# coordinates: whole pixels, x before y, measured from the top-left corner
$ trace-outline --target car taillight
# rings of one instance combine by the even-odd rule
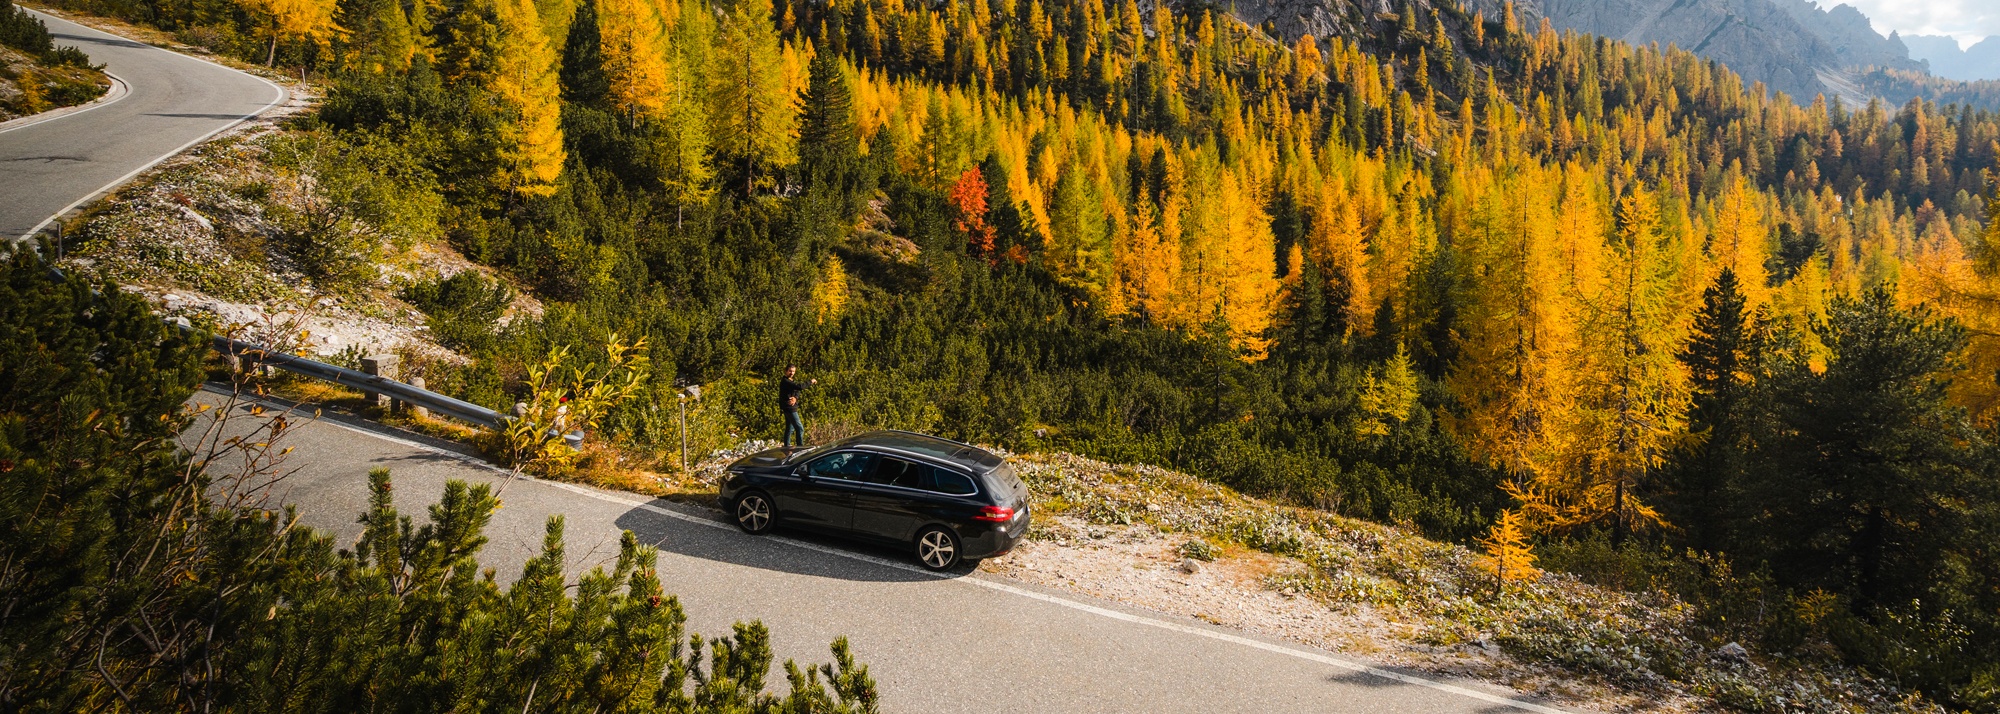
[[[987,506],[981,509],[981,513],[973,518],[976,520],[1002,523],[1010,521],[1015,517],[1015,510],[1007,507]]]

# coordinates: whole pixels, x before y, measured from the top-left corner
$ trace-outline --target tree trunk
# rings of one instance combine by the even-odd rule
[[[1870,508],[1863,527],[1853,540],[1852,553],[1857,565],[1856,580],[1857,597],[1853,601],[1854,612],[1859,615],[1865,615],[1871,606],[1879,603],[1879,581],[1887,528],[1887,518],[1878,505]]]
[[[1626,480],[1625,475],[1621,472],[1615,485],[1614,491],[1613,524],[1613,535],[1612,542],[1614,546],[1622,546],[1627,535],[1624,513],[1625,509],[1624,505]]]
[[[272,37],[267,54],[267,67],[274,67],[275,59],[275,53],[279,40],[279,32],[274,22]]]

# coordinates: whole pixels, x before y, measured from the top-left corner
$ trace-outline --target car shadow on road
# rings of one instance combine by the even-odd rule
[[[175,118],[207,119],[224,120],[244,119],[247,115],[243,114],[216,113],[149,113],[144,116]]]
[[[1427,691],[1419,685],[1364,671],[1349,671],[1328,676],[1328,681],[1380,690],[1405,690],[1413,696]],[[1497,703],[1476,709],[1477,714],[1505,714],[1534,711],[1525,707]],[[1438,675],[1400,667],[1386,667],[1386,669],[1404,674],[1434,680],[1438,679]],[[1522,703],[1545,707],[1553,707],[1554,705],[1533,700],[1527,697],[1521,697]],[[1495,693],[1496,696],[1513,697],[1518,695]],[[1385,665],[1376,664],[1379,669]]]
[[[779,572],[858,581],[881,582],[926,582],[961,577],[974,571],[965,566],[938,574],[916,569],[905,550],[781,527],[770,536],[751,536],[722,521],[713,511],[657,498],[645,508],[634,508],[616,518],[616,527],[633,532],[640,542],[653,545],[663,552]],[[686,518],[708,521],[700,524],[658,513],[651,508],[667,509]],[[909,565],[901,568],[876,561]]]
[[[148,48],[152,46],[136,41],[114,38],[96,37],[57,32],[51,32],[51,37],[58,41],[67,41],[88,44],[133,48]]]

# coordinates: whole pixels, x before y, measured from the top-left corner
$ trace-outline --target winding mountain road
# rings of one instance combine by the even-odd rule
[[[613,562],[623,530],[660,549],[661,579],[687,609],[691,632],[726,633],[733,622],[760,619],[770,626],[777,658],[816,663],[828,661],[827,644],[844,634],[876,679],[888,712],[1200,712],[1322,712],[1496,714],[1503,712],[1564,713],[1485,683],[1441,680],[1275,639],[976,572],[942,576],[923,571],[896,552],[796,534],[758,537],[741,533],[711,509],[564,483],[516,478],[489,464],[352,418],[302,412],[285,442],[296,449],[271,495],[298,508],[306,524],[338,534],[336,543],[351,544],[361,533],[355,518],[367,507],[366,472],[379,466],[392,469],[400,511],[420,518],[450,480],[492,484],[505,504],[491,522],[481,561],[509,580],[540,547],[544,524],[552,514],[565,516],[568,565],[573,574]],[[224,398],[205,392],[196,398],[220,405]]]
[[[78,45],[118,83],[108,96],[87,107],[30,117],[0,125],[0,244],[34,235],[58,216],[107,192],[166,158],[285,101],[285,90],[270,82],[246,73],[90,28],[49,14],[35,12],[49,28],[57,45]]]

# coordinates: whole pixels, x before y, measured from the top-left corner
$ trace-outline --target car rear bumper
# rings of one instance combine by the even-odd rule
[[[1004,556],[1024,539],[1030,527],[1030,517],[1024,513],[1013,522],[1000,526],[985,528],[975,533],[961,533],[961,540],[964,550],[963,556],[970,559],[980,559]]]

